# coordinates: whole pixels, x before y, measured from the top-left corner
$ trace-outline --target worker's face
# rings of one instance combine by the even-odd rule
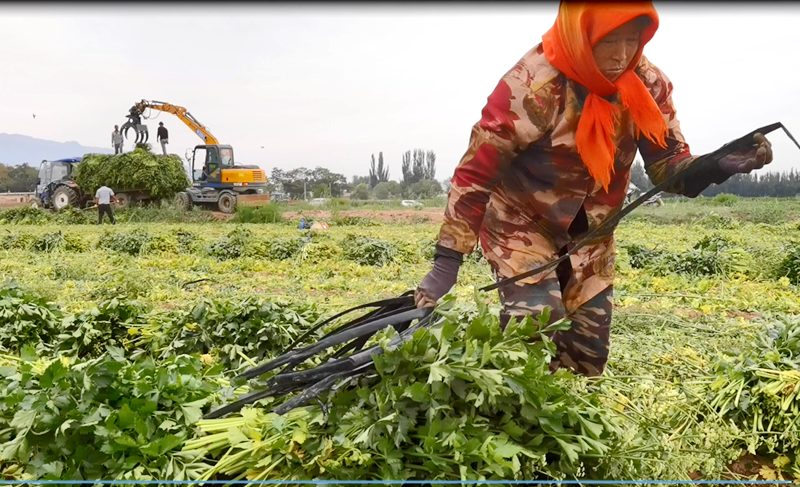
[[[641,35],[642,25],[638,20],[634,19],[613,30],[599,41],[593,48],[593,55],[597,66],[601,73],[611,82],[615,82],[628,67],[639,47]]]

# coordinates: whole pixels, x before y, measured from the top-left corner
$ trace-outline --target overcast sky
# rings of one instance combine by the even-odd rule
[[[0,132],[107,147],[114,124],[121,125],[131,104],[144,98],[184,106],[222,142],[233,145],[238,162],[258,164],[266,169],[323,166],[346,175],[366,174],[371,154],[384,153],[393,180],[399,178],[402,152],[416,147],[437,152],[437,179],[449,178],[466,149],[471,128],[499,78],[539,41],[555,20],[558,2],[531,3],[269,4],[148,3],[137,4],[0,4]],[[655,2],[662,24],[644,53],[671,78],[675,87],[674,99],[684,132],[695,155],[705,153],[760,126],[780,120],[800,138],[800,5],[755,3],[701,4]],[[163,114],[147,123],[154,143],[159,120],[170,129],[170,150],[181,155],[201,140],[173,115]],[[800,166],[800,153],[781,132],[772,134],[776,171]]]

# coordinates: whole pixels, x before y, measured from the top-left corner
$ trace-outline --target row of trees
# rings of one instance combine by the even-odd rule
[[[345,176],[321,167],[310,169],[303,167],[287,171],[276,168],[272,169],[270,190],[282,192],[297,200],[305,197],[339,197],[349,191],[354,198],[368,199],[371,195],[378,199],[407,198],[430,198],[448,190],[447,182],[443,185],[435,179],[436,171],[436,153],[416,148],[405,152],[402,157],[402,178],[399,182],[390,180],[390,173],[381,151],[376,158],[373,153],[368,176],[355,176],[349,183]],[[736,175],[721,185],[712,185],[701,194],[709,198],[723,192],[745,197],[792,197],[800,194],[800,172],[792,170],[781,172],[756,173]],[[26,164],[11,166],[0,163],[0,192],[34,192],[37,178],[37,169]],[[632,167],[631,182],[645,192],[654,186],[647,176],[641,161],[636,161]]]
[[[320,166],[312,170],[303,167],[287,171],[276,168],[272,170],[270,181],[271,186],[270,191],[284,193],[293,199],[342,196],[346,192],[350,192],[353,199],[368,199],[372,197],[377,199],[408,198],[434,198],[443,191],[443,185],[435,179],[436,173],[436,153],[431,150],[416,149],[406,151],[402,156],[402,179],[398,181],[391,181],[389,167],[385,162],[383,152],[378,152],[377,160],[373,153],[367,176],[354,176],[349,184],[344,175],[332,172]]]
[[[421,149],[413,149],[413,163],[412,160],[412,151],[407,151],[403,154],[402,161],[402,172],[404,185],[409,186],[422,181],[435,181],[435,177],[436,169],[435,165],[436,161],[436,156],[434,151],[428,151],[426,152]]]
[[[436,154],[433,150],[414,149],[405,152],[402,156],[402,178],[399,182],[390,180],[388,166],[384,165],[383,153],[379,152],[377,162],[373,153],[371,160],[371,165],[368,178],[369,188],[376,199],[386,199],[403,197],[414,198],[432,198],[440,194],[443,190],[442,185],[435,179],[436,173]],[[355,198],[364,199],[365,192],[363,188],[352,195]],[[359,178],[354,178],[355,183]]]
[[[31,192],[35,190],[38,172],[37,168],[31,167],[26,163],[21,165],[9,166],[0,163],[0,192]]]
[[[407,150],[402,156],[402,179],[399,184],[404,187],[408,187],[423,180],[435,181],[436,169],[436,154],[433,150],[426,151],[422,149]],[[385,164],[382,152],[379,152],[377,162],[373,153],[371,156],[371,164],[368,179],[364,181],[369,183],[370,189],[373,189],[381,183],[390,183],[390,177],[388,165]]]
[[[722,193],[732,194],[745,197],[792,197],[800,194],[800,172],[791,170],[782,172],[771,172],[760,174],[755,173],[734,175],[727,181],[720,185],[715,185],[702,192],[703,196],[710,197]]]
[[[287,171],[277,168],[272,169],[270,181],[270,191],[279,191],[286,194],[293,199],[299,199],[307,195],[317,197],[339,197],[346,191],[350,189],[345,176],[322,167],[311,169],[302,167]]]
[[[800,172],[794,170],[790,171],[742,174],[732,176],[725,182],[719,185],[712,185],[700,194],[705,197],[712,197],[722,193],[731,194],[744,197],[793,197],[800,194]],[[643,191],[647,191],[654,186],[646,174],[642,161],[636,161],[632,167],[631,182]]]

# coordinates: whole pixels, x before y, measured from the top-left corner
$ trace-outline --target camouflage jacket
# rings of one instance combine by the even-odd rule
[[[643,137],[639,139],[627,113],[623,111],[615,140],[617,148],[614,173],[607,193],[589,174],[577,151],[574,138],[583,102],[588,93],[585,88],[568,79],[548,62],[540,44],[528,52],[501,80],[489,98],[479,122],[473,126],[469,147],[454,172],[438,246],[465,254],[472,252],[480,237],[484,254],[500,277],[511,277],[555,257],[575,237],[567,231],[582,207],[590,231],[623,205],[630,178],[630,169],[638,148],[643,158],[646,172],[656,185],[695,159],[683,137],[672,100],[673,87],[667,76],[643,56],[635,69],[658,104],[668,124],[667,148],[661,148]],[[573,277],[563,295],[567,311],[572,311],[613,283],[614,228],[572,257]],[[716,169],[668,187],[668,192],[694,197],[710,184],[723,182],[730,176]],[[546,276],[541,274],[521,282],[534,284]],[[620,101],[614,96],[607,99],[621,108]]]

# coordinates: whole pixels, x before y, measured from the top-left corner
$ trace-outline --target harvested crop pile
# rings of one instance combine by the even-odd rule
[[[688,472],[700,472],[703,478],[719,479],[727,462],[740,457],[744,443],[761,453],[780,452],[775,469],[761,472],[776,478],[795,471],[788,463],[797,447],[794,418],[796,367],[798,320],[770,322],[755,350],[725,362],[680,384],[643,377],[608,376],[594,381],[564,372],[548,373],[555,345],[541,333],[561,328],[564,323],[545,326],[548,316],[512,323],[501,332],[497,309],[486,305],[484,295],[476,294],[474,304],[445,297],[429,325],[401,339],[391,327],[376,334],[364,346],[382,348],[369,372],[340,383],[326,393],[279,416],[275,411],[295,398],[269,396],[229,417],[209,420],[200,417],[264,385],[260,378],[246,385],[232,377],[260,360],[276,358],[290,343],[321,340],[310,325],[320,318],[314,305],[254,299],[203,300],[183,309],[156,311],[135,301],[113,299],[67,312],[18,287],[0,287],[0,427],[0,468],[8,481],[97,480],[294,481],[323,480],[474,481],[477,486],[499,480],[665,480],[688,478]],[[331,351],[300,364],[294,371],[305,372],[329,361]],[[753,420],[764,441],[749,444]],[[783,414],[777,408],[787,392],[793,397]]]
[[[753,347],[735,357],[726,357],[715,364],[716,379],[710,386],[709,403],[724,417],[744,430],[753,432],[750,436],[739,439],[741,446],[754,453],[772,456],[778,455],[773,464],[774,468],[762,469],[761,474],[766,478],[784,480],[782,470],[796,477],[800,475],[800,467],[797,459],[800,448],[800,429],[797,424],[800,412],[800,362],[797,357],[800,350],[800,318],[786,315],[766,323],[763,330],[757,337]]]
[[[59,229],[58,231],[42,235],[33,242],[32,249],[37,252],[53,252],[61,250],[68,252],[81,252],[86,250],[88,246],[81,237],[74,235],[65,235]]]
[[[25,206],[4,210],[0,215],[0,224],[23,224],[40,225],[45,224],[51,221],[51,216],[46,210],[36,207]]]
[[[379,239],[355,235],[349,235],[342,240],[341,246],[344,250],[344,255],[346,259],[351,260],[361,265],[367,265],[382,266],[394,262],[396,257],[398,257],[398,250],[395,245],[391,242]]]
[[[117,155],[90,154],[85,156],[74,172],[74,178],[81,188],[92,193],[98,188],[104,185],[114,188],[135,189],[147,189],[154,198],[170,198],[190,185],[180,157],[173,155],[156,155],[143,148],[138,148],[131,152]]]
[[[290,403],[275,394],[229,418],[198,421],[197,426],[206,434],[185,442],[183,452],[214,464],[198,480],[240,479],[245,476],[252,481],[362,480],[447,481],[574,479],[630,479],[680,476],[681,462],[671,469],[672,446],[659,435],[650,435],[648,426],[638,430],[636,420],[609,406],[607,399],[583,380],[563,370],[551,375],[548,364],[556,346],[543,334],[563,327],[562,322],[547,326],[548,317],[513,322],[502,332],[497,315],[478,298],[473,306],[458,307],[449,296],[431,327],[419,329],[403,343],[392,328],[377,333],[372,342],[380,345],[384,353],[374,356],[375,371],[338,385],[315,404],[304,404],[281,413],[282,406]],[[695,447],[683,443],[676,451]]]

